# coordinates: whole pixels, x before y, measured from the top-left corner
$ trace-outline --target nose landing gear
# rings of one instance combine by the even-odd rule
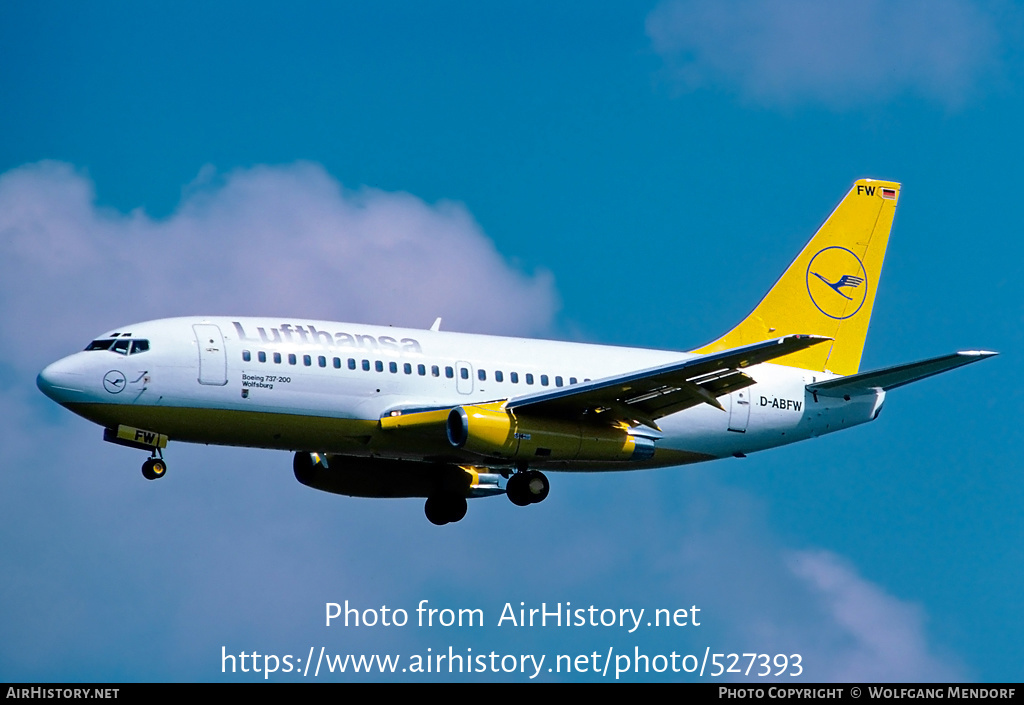
[[[165,476],[167,469],[167,465],[162,456],[161,448],[166,446],[168,440],[167,436],[151,431],[121,425],[116,428],[105,428],[103,434],[103,440],[115,444],[150,452],[150,457],[143,464],[141,470],[144,477],[148,480],[155,480]]]
[[[142,465],[142,475],[148,480],[154,480],[162,478],[166,474],[167,468],[166,462],[161,457],[157,457],[155,454],[151,457]]]

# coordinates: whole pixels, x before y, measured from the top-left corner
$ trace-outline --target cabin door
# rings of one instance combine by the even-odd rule
[[[750,393],[749,389],[744,389],[729,395],[730,402],[728,431],[746,433],[750,412]]]
[[[198,382],[205,385],[222,386],[227,385],[227,359],[223,336],[218,326],[213,324],[197,324],[193,326],[197,344],[199,359],[199,371]]]

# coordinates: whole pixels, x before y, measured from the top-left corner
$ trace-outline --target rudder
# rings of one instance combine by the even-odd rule
[[[727,334],[694,352],[707,354],[792,334],[811,334],[833,338],[833,343],[815,346],[777,359],[773,363],[849,376],[858,372],[879,279],[901,185],[895,182],[861,179],[856,182],[846,196],[751,314]]]

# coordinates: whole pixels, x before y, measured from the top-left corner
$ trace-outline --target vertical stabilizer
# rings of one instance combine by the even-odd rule
[[[894,182],[863,179],[857,181],[846,196],[751,314],[726,335],[694,352],[707,354],[792,334],[810,334],[834,338],[833,343],[816,346],[776,359],[774,363],[850,376],[858,371],[901,185]]]

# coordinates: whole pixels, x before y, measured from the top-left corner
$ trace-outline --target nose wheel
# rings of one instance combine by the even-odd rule
[[[150,457],[142,466],[142,475],[148,480],[154,480],[162,478],[166,474],[167,468],[166,462],[162,458],[156,457]]]
[[[508,481],[506,485],[506,493],[510,501],[517,506],[525,506],[543,501],[548,495],[550,487],[549,482],[544,474],[535,470],[518,471]]]

